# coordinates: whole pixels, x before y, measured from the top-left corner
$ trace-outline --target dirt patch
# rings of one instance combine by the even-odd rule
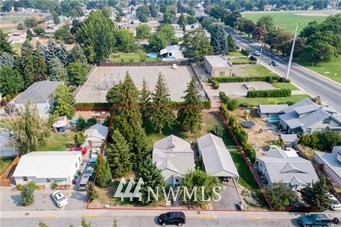
[[[17,24],[13,23],[3,23],[5,24],[0,24],[0,28],[14,28],[18,25]]]
[[[104,119],[108,116],[110,116],[110,112],[106,111],[76,111],[74,115],[74,117],[79,118],[77,117],[81,116],[85,119],[87,119],[99,116],[100,115],[102,119]]]

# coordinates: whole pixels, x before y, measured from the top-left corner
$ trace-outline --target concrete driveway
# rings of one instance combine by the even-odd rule
[[[239,203],[241,201],[240,198],[238,190],[232,180],[229,180],[229,182],[224,181],[223,183],[222,181],[222,189],[220,193],[221,197],[221,200],[219,201],[213,202],[213,209],[216,210],[237,210],[237,208],[235,204]]]
[[[74,210],[85,209],[87,200],[86,192],[81,192],[70,190],[63,190],[63,194],[69,199],[69,204],[65,207],[59,209],[51,197],[53,190],[49,189],[39,190],[35,190],[34,195],[35,199],[34,203],[26,207],[21,205],[20,198],[20,192],[14,187],[4,187],[0,189],[0,211],[33,211],[56,210]]]

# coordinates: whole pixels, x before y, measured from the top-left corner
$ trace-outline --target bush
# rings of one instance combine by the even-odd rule
[[[97,124],[97,120],[94,118],[90,118],[87,120],[86,127],[87,128],[88,128],[96,124]]]
[[[248,143],[246,143],[243,148],[244,151],[246,156],[248,157],[251,163],[254,163],[256,159],[256,153],[253,147]]]
[[[32,204],[34,201],[34,189],[33,187],[28,185],[27,183],[26,185],[24,185],[22,190],[21,193],[20,200],[23,206],[26,206]]]
[[[289,89],[274,89],[272,90],[262,90],[248,91],[247,93],[247,97],[251,98],[260,97],[290,97],[291,95],[291,90]]]
[[[220,83],[225,83],[242,82],[259,81],[264,81],[268,82],[269,79],[270,83],[274,81],[278,81],[280,78],[280,76],[274,75],[272,76],[254,76],[242,77],[238,76],[228,77],[211,77],[210,81],[211,80],[212,81],[214,80]]]
[[[246,55],[244,56],[249,56],[251,53],[252,52],[248,49],[241,49],[241,54]]]
[[[214,89],[218,89],[219,87],[219,82],[215,80],[212,80],[212,84]]]
[[[23,189],[23,185],[21,184],[19,184],[16,186],[17,190],[22,191]]]
[[[238,100],[234,99],[230,99],[227,104],[227,106],[228,110],[233,111],[239,106],[239,104]]]
[[[81,116],[80,115],[76,123],[76,129],[79,131],[83,131],[86,127],[86,120]]]
[[[131,58],[130,57],[129,62],[134,62],[134,60],[135,59]]]
[[[31,181],[27,183],[26,186],[27,186],[34,189],[38,189],[38,187],[35,182]]]
[[[96,199],[98,198],[98,193],[95,189],[93,184],[89,183],[88,183],[86,187],[86,189],[87,195],[90,201],[91,202]]]
[[[222,137],[223,136],[225,131],[225,127],[221,125],[215,125],[210,132],[215,135],[219,137]]]
[[[285,83],[283,82],[287,83],[290,83],[291,81],[290,80],[283,77],[280,77],[278,82]]]
[[[251,61],[257,61],[257,58],[252,55],[251,55],[249,59]]]
[[[51,186],[51,189],[56,189],[58,186],[59,185],[55,182],[53,182]]]
[[[229,97],[224,93],[226,92],[219,92],[220,99],[222,100],[222,103],[227,104],[229,100]]]
[[[125,62],[124,58],[121,58],[120,60],[123,64]]]

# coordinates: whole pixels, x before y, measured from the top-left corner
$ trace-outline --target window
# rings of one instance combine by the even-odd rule
[[[47,182],[51,182],[51,178],[47,178]]]
[[[306,131],[306,133],[310,134],[311,132],[311,128],[307,128]]]
[[[329,117],[323,120],[324,125],[325,124],[329,124],[331,120],[331,118]]]
[[[23,181],[28,181],[28,178],[27,177],[23,177]]]
[[[321,128],[317,128],[316,131],[318,132],[322,132],[324,130]]]

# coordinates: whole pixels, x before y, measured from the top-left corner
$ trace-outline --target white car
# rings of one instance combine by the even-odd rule
[[[258,51],[254,51],[252,54],[256,56],[260,56],[262,54]]]
[[[336,211],[337,210],[341,210],[341,203],[336,199],[332,199],[331,208],[332,210]]]
[[[51,195],[53,199],[56,203],[59,208],[66,206],[68,204],[68,200],[67,199],[61,191],[57,191],[53,193],[51,194],[53,195]]]

